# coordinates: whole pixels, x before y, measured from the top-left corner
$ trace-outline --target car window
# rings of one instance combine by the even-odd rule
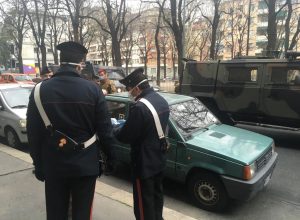
[[[2,90],[2,93],[7,104],[12,108],[23,108],[28,106],[29,98],[30,92],[31,94],[32,87],[28,87],[24,88],[18,87],[20,88],[14,88],[6,89]]]
[[[17,75],[16,77],[15,75],[15,80],[18,81],[31,81],[31,78],[29,76],[25,75]]]
[[[176,104],[170,105],[170,118],[174,121],[176,126],[181,134],[184,136],[186,136],[197,131],[201,129],[207,128],[208,126],[217,122],[218,122],[218,120],[201,102],[196,99],[191,100],[183,102]]]
[[[118,120],[127,118],[126,117],[126,104],[121,102],[111,101],[107,100],[107,104],[109,113],[111,118],[116,118]]]
[[[294,67],[273,67],[269,68],[270,79],[271,83],[278,84],[295,84],[295,80],[299,75],[300,77],[300,67],[299,69]]]
[[[257,72],[258,68],[256,67],[226,67],[226,70],[228,74],[228,81],[233,82],[256,82],[257,80]]]

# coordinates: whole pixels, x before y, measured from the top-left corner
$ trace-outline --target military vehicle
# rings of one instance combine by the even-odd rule
[[[200,62],[194,61],[187,61],[184,72],[181,93],[190,95],[196,97],[201,101],[218,117],[221,122],[228,124],[243,123],[283,129],[299,130],[300,126],[300,59],[296,58],[300,56],[300,52],[286,52],[286,58],[254,57],[240,57],[235,59],[224,61],[226,60]]]

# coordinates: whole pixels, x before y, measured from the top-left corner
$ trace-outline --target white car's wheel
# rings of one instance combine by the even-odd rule
[[[15,148],[20,146],[20,141],[18,136],[15,131],[11,128],[6,128],[5,131],[5,135],[6,141],[8,145]]]

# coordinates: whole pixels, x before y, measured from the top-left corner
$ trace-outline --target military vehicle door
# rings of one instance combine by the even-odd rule
[[[259,98],[261,83],[263,65],[258,63],[251,63],[247,64],[243,63],[220,63],[218,74],[218,78],[216,90],[216,97],[217,103],[221,111],[224,111],[229,113],[235,121],[240,121],[239,115],[255,115],[259,114]]]
[[[300,67],[299,63],[272,63],[266,65],[265,68],[264,85],[262,90],[263,92],[262,99],[261,101],[263,110],[271,120],[274,118],[274,120],[283,120],[287,126],[290,125],[294,127],[300,127],[298,123],[300,118],[300,84],[299,80],[300,76]]]

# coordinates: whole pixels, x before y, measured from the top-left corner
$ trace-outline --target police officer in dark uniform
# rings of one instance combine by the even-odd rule
[[[166,164],[166,154],[165,149],[162,149],[161,144],[155,124],[153,116],[151,112],[145,104],[139,101],[140,97],[149,101],[155,109],[159,117],[163,131],[165,131],[167,126],[169,115],[169,106],[165,99],[153,90],[149,85],[147,78],[143,73],[143,68],[138,68],[119,82],[125,85],[130,97],[136,102],[131,106],[128,118],[122,128],[116,128],[115,131],[116,138],[120,141],[131,145],[131,161],[133,173],[133,185],[134,207],[134,213],[137,220],[162,220],[163,204],[163,190],[162,186],[163,174]]]
[[[66,220],[67,216],[69,199],[72,195],[72,212],[73,220],[86,220],[90,219],[94,194],[96,179],[100,174],[99,159],[99,145],[103,146],[108,159],[108,167],[112,167],[114,160],[114,151],[112,135],[112,127],[104,95],[97,84],[89,81],[80,77],[81,65],[88,51],[85,47],[78,43],[70,41],[57,45],[57,49],[61,51],[60,56],[60,60],[61,64],[59,69],[51,79],[43,81],[40,87],[40,97],[42,105],[53,127],[46,129],[45,125],[36,104],[33,91],[30,97],[27,115],[27,127],[30,152],[35,168],[35,175],[38,180],[45,181],[45,186],[47,217],[48,220]],[[61,132],[72,139],[78,144],[73,148],[67,150],[63,150],[66,145],[66,139],[62,138],[57,147],[53,139],[55,138],[56,130]],[[94,141],[86,145],[82,144],[96,135]]]

